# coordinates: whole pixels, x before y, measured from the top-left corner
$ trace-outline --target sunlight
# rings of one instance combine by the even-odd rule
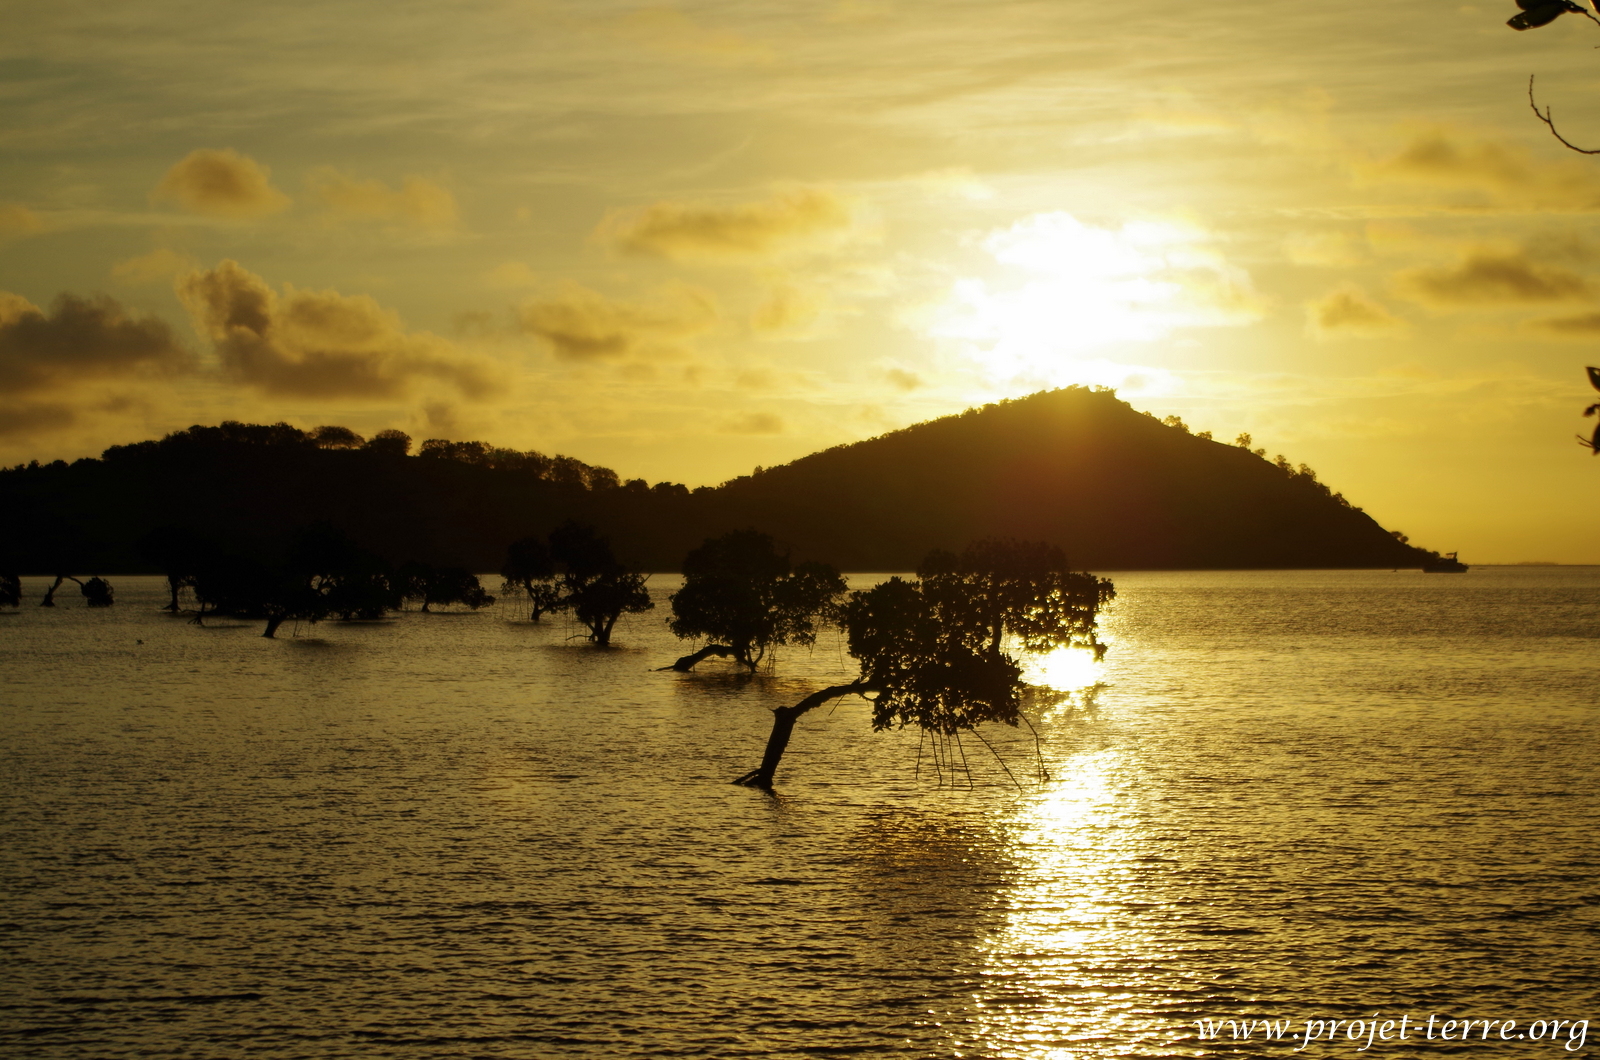
[[[1027,655],[1022,658],[1023,679],[1027,684],[1065,693],[1079,692],[1094,686],[1103,680],[1104,662],[1096,660],[1093,649],[1062,647],[1050,652],[1034,655]]]
[[[960,341],[965,354],[987,373],[997,378],[1028,377],[1059,385],[1077,383],[1121,387],[1136,377],[1145,390],[1170,372],[1082,355],[1115,343],[1156,341],[1183,327],[1220,326],[1244,323],[1260,316],[1248,276],[1206,245],[1210,237],[1196,228],[1166,221],[1136,221],[1114,228],[1090,227],[1064,211],[1037,214],[988,235],[982,245],[1008,279],[998,282],[972,276],[958,279],[930,328],[932,335]]]
[[[978,1001],[977,1033],[985,1054],[1012,1060],[1087,1060],[1122,1053],[1126,1043],[1149,1043],[1161,1031],[1138,1012],[1133,999],[1157,986],[1158,945],[1130,921],[1129,908],[1147,900],[1139,872],[1147,836],[1130,804],[1131,764],[1120,751],[1078,754],[1057,766],[1061,779],[1014,819],[1008,844],[1022,871],[1008,892],[1006,924],[987,947],[986,964],[991,988]]]

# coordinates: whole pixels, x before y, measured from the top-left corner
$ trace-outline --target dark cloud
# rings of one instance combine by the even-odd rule
[[[1499,209],[1511,212],[1584,212],[1600,210],[1600,176],[1589,165],[1566,159],[1554,162],[1533,157],[1519,147],[1462,137],[1446,130],[1433,130],[1417,134],[1398,154],[1385,160],[1357,166],[1368,178],[1473,190],[1485,194]]]
[[[780,416],[770,413],[749,413],[734,418],[725,422],[722,429],[727,433],[754,435],[773,435],[783,433],[786,425]]]
[[[73,426],[85,411],[115,411],[125,403],[116,393],[152,380],[191,371],[195,363],[163,320],[131,312],[110,297],[61,294],[46,312],[18,295],[0,292],[0,437],[24,437]]]
[[[885,374],[887,379],[892,385],[901,390],[907,392],[915,391],[924,385],[923,379],[914,372],[897,367],[888,369]]]
[[[17,295],[0,292],[0,390],[10,396],[68,389],[86,381],[183,370],[192,362],[166,323],[157,318],[135,315],[107,296],[82,297],[69,294],[58,296],[48,313]]]
[[[1369,336],[1393,331],[1404,327],[1404,322],[1357,287],[1345,286],[1308,305],[1309,326],[1312,334],[1322,336]]]
[[[752,312],[751,327],[757,334],[768,336],[803,334],[813,325],[827,308],[827,299],[821,292],[807,289],[791,283],[783,283],[774,286]]]
[[[37,434],[69,427],[77,420],[77,413],[71,406],[60,402],[17,402],[0,399],[0,438],[15,437],[24,438]]]
[[[856,210],[851,200],[822,188],[800,188],[757,202],[723,206],[662,201],[636,211],[613,214],[597,230],[598,238],[627,254],[676,260],[727,261],[757,261],[836,247],[859,234]]]
[[[1531,330],[1555,338],[1591,342],[1600,337],[1600,311],[1574,315],[1530,321],[1526,326]]]
[[[471,400],[484,400],[500,389],[498,374],[489,362],[466,354],[449,341],[430,333],[406,331],[396,314],[366,296],[346,296],[334,291],[303,291],[287,286],[282,296],[234,261],[226,260],[213,269],[189,274],[178,280],[176,289],[200,331],[212,340],[229,376],[269,394],[311,398],[393,398],[407,396],[424,383],[445,384]]]
[[[558,357],[575,362],[623,358],[632,355],[681,354],[683,341],[713,329],[719,317],[715,299],[707,292],[683,286],[664,289],[651,300],[639,302],[618,301],[581,285],[567,284],[548,297],[530,300],[518,308],[518,320],[523,331],[547,341]]]
[[[1559,302],[1585,299],[1591,294],[1592,285],[1585,277],[1564,268],[1535,261],[1526,252],[1478,250],[1470,253],[1454,266],[1411,269],[1395,275],[1395,290],[1406,298],[1435,308],[1459,309]]]

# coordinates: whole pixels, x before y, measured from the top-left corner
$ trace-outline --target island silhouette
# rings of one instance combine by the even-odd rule
[[[1069,387],[967,410],[707,487],[630,479],[575,459],[440,439],[425,440],[413,453],[411,438],[390,430],[367,441],[346,428],[230,423],[189,428],[158,439],[110,448],[100,457],[0,469],[0,507],[13,514],[0,533],[0,572],[52,576],[66,572],[169,573],[173,553],[216,547],[238,555],[274,553],[310,526],[326,526],[390,565],[518,573],[507,546],[541,538],[567,523],[598,528],[621,564],[638,571],[678,571],[686,554],[708,540],[748,528],[772,536],[797,558],[848,570],[914,570],[929,552],[988,538],[1039,541],[1060,549],[1075,569],[1420,568],[1437,556],[1385,529],[1302,466],[1251,448],[1248,435],[1228,444],[1138,411],[1106,389]]]

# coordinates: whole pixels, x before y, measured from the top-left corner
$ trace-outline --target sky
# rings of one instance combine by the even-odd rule
[[[1473,562],[1600,563],[1600,461],[1576,443],[1592,393],[1582,368],[1600,362],[1600,160],[1565,149],[1529,109],[1529,77],[1565,137],[1600,148],[1600,25],[1572,14],[1522,34],[1506,28],[1513,4],[1293,4],[1248,0],[1132,7],[1073,0],[754,0],[660,4],[592,0],[240,4],[21,0],[6,6],[0,71],[0,464],[68,458],[222,419],[387,430],[570,455],[630,477],[704,485],[994,400],[1072,384],[1111,386],[1136,408],[1303,463],[1390,529]]]

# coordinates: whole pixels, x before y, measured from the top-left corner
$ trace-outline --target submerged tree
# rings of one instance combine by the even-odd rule
[[[648,576],[630,569],[616,559],[607,540],[592,527],[568,521],[549,535],[550,553],[560,572],[564,591],[558,609],[571,611],[580,623],[589,629],[589,639],[601,647],[608,646],[615,624],[622,614],[643,612],[654,607],[645,585]]]
[[[215,556],[194,577],[193,590],[200,607],[194,621],[199,624],[207,614],[221,614],[239,618],[263,619],[267,622],[261,636],[272,639],[284,622],[292,620],[316,623],[330,615],[323,578],[303,564],[288,558],[274,558],[233,553]]]
[[[496,599],[482,588],[478,578],[463,568],[441,568],[419,563],[410,563],[401,568],[400,577],[404,587],[401,591],[406,599],[420,599],[423,603],[421,610],[428,613],[434,605],[462,604],[473,610],[492,605]]]
[[[194,621],[201,622],[207,613],[217,613],[267,621],[262,636],[272,639],[285,621],[319,622],[333,615],[352,617],[380,615],[386,608],[399,606],[386,579],[382,577],[381,562],[332,525],[318,522],[275,542],[257,542],[253,548],[228,551],[209,549],[193,575],[193,590],[200,607]]]
[[[778,552],[770,535],[747,529],[708,540],[687,555],[683,564],[684,586],[671,597],[673,614],[668,626],[676,636],[686,639],[704,637],[713,642],[679,660],[670,668],[684,673],[709,656],[731,657],[753,671],[770,647],[789,644],[814,644],[817,624],[837,620],[837,606],[847,587],[836,568],[816,562],[791,563],[788,556]]]
[[[558,572],[548,542],[535,537],[526,537],[509,545],[501,571],[504,581],[501,592],[521,592],[528,598],[531,621],[538,622],[544,614],[558,610],[563,602],[563,591],[557,580]]]
[[[1578,441],[1587,448],[1595,455],[1600,455],[1600,425],[1597,425],[1592,437],[1587,439],[1579,434]],[[1589,381],[1594,389],[1600,392],[1600,368],[1591,366],[1586,368]],[[1600,401],[1587,407],[1584,411],[1584,417],[1596,416],[1600,411]]]
[[[189,528],[168,525],[154,528],[140,539],[137,548],[144,558],[155,564],[167,579],[169,600],[160,610],[176,613],[182,610],[181,594],[184,589],[193,587],[196,571],[208,564],[217,551],[212,542]]]
[[[57,574],[52,583],[47,589],[38,606],[45,607],[55,607],[54,596],[64,582],[69,580],[78,581],[69,575]]]
[[[936,551],[925,560],[915,582],[896,578],[852,595],[842,611],[851,654],[860,662],[860,675],[852,682],[819,690],[791,707],[778,708],[761,765],[734,782],[769,789],[798,719],[810,710],[847,695],[871,698],[874,731],[913,725],[941,735],[953,735],[990,721],[1016,726],[1021,714],[1021,669],[1009,649],[1037,652],[1068,646],[1086,647],[1101,655],[1105,649],[1096,636],[1097,613],[1114,595],[1111,582],[1069,569],[1060,550],[1048,545],[982,540],[958,555]]]
[[[89,607],[105,607],[112,606],[114,602],[114,596],[113,589],[109,582],[99,576],[92,576],[88,581],[80,583],[80,593],[85,599]]]

